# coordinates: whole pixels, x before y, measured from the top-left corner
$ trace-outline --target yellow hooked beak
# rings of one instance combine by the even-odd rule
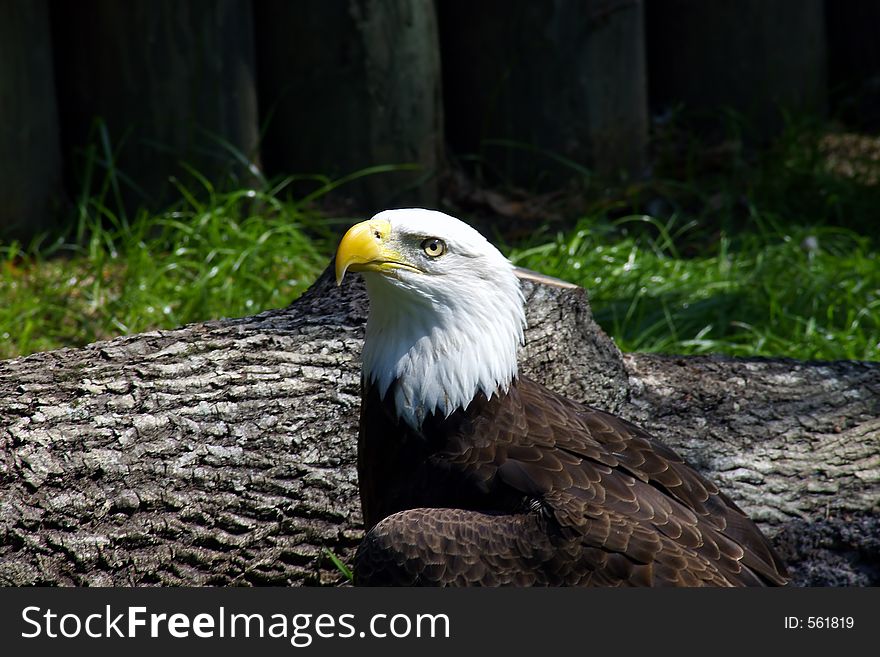
[[[357,224],[350,228],[343,237],[337,250],[335,261],[335,269],[337,286],[341,283],[347,271],[359,272],[368,271],[383,273],[402,268],[419,271],[416,267],[407,262],[401,254],[391,248],[388,243],[391,232],[391,225],[388,221],[380,219],[372,219]]]

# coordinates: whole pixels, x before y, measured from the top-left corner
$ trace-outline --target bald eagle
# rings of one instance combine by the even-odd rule
[[[474,228],[441,212],[422,209],[387,210],[349,229],[339,244],[335,264],[337,283],[350,271],[362,272],[371,302],[362,357],[362,400],[358,449],[358,477],[366,533],[354,560],[355,585],[488,586],[778,586],[786,583],[786,569],[758,528],[727,496],[646,431],[614,415],[572,401],[518,374],[517,352],[524,339],[524,300],[513,265]]]

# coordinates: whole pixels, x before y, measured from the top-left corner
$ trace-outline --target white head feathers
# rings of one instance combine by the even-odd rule
[[[511,263],[475,229],[444,213],[422,209],[403,209],[380,212],[371,221],[389,222],[391,230],[385,242],[408,266],[386,271],[363,271],[371,303],[363,355],[364,380],[376,384],[383,397],[395,380],[394,401],[399,417],[416,429],[430,412],[447,416],[460,407],[466,407],[480,390],[488,397],[506,391],[517,373],[517,348],[522,344],[525,319],[522,293]]]

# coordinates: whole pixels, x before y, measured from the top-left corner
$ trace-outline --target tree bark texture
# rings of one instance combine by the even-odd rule
[[[0,237],[27,239],[51,227],[52,210],[61,200],[61,159],[48,10],[46,0],[0,0]]]
[[[448,138],[458,154],[479,154],[486,170],[500,170],[504,178],[527,186],[556,186],[581,173],[565,160],[612,175],[624,170],[637,173],[644,164],[647,135],[647,97],[643,35],[643,10],[641,0],[609,0],[532,2],[525,0],[493,0],[474,3],[466,0],[445,0],[437,4],[440,21]]]
[[[246,0],[199,0],[191,3],[172,0],[84,0],[74,3],[55,1],[51,5],[64,149],[68,155],[69,181],[75,193],[82,193],[82,171],[89,164],[83,154],[91,145],[95,150],[97,187],[103,185],[108,171],[114,174],[128,208],[161,207],[172,197],[171,175],[189,181],[183,162],[214,182],[231,177],[248,180],[251,174],[241,158],[256,158],[259,140],[252,7]],[[106,136],[96,129],[98,119],[106,125]]]
[[[700,0],[646,0],[646,50],[650,65],[648,73],[650,107],[655,114],[681,103],[701,118],[694,122],[715,130],[725,114],[718,111],[729,107],[745,116],[758,137],[769,138],[782,127],[783,110],[820,115],[826,110],[827,77],[824,9],[823,0],[717,0],[711,3]]]
[[[291,585],[339,583],[343,580],[324,548],[348,562],[362,534],[355,466],[361,345],[368,304],[361,283],[335,287],[329,268],[310,290],[286,309],[139,335],[0,362],[0,585]],[[521,372],[581,401],[612,410],[641,424],[675,448],[754,516],[787,558],[797,584],[880,584],[880,363],[795,361],[621,354],[593,321],[584,289],[523,272],[529,325]]]
[[[267,132],[262,151],[270,175],[290,174],[303,177],[325,175],[336,180],[376,166],[403,165],[410,167],[368,175],[341,187],[339,193],[352,199],[368,214],[383,208],[408,204],[431,207],[437,204],[436,177],[443,159],[442,108],[439,49],[434,8],[432,0],[357,0],[288,2],[284,0],[259,0],[255,3],[261,116]]]

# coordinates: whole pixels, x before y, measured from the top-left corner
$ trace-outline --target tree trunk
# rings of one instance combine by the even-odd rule
[[[646,40],[650,105],[652,113],[660,113],[679,104],[693,111],[694,124],[707,130],[716,130],[724,116],[722,109],[731,108],[747,118],[755,136],[762,139],[773,136],[782,126],[783,110],[822,115],[827,102],[825,22],[822,0],[724,0],[646,0]]]
[[[53,213],[61,198],[61,161],[48,12],[46,0],[0,0],[0,238],[11,237],[26,240],[53,226]]]
[[[257,158],[258,132],[252,8],[246,0],[199,0],[191,3],[172,0],[82,0],[75,3],[54,1],[51,6],[65,153],[68,157],[68,185],[81,194],[83,172],[95,165],[92,195],[110,180],[121,191],[104,202],[114,211],[144,207],[159,208],[175,197],[169,178],[173,176],[183,181],[197,194],[202,191],[202,183],[194,182],[181,163],[188,165],[209,180],[249,184],[251,174],[244,160]],[[82,154],[94,146],[94,155]],[[106,134],[97,129],[102,120]],[[124,208],[115,206],[121,198]]]
[[[578,166],[594,169],[606,175],[617,175],[621,169],[636,173],[644,164],[647,134],[647,96],[643,39],[643,13],[641,0],[591,0],[587,2],[508,0],[473,2],[465,0],[444,0],[438,3],[444,74],[448,139],[459,155],[479,154],[486,171],[501,171],[503,178],[528,187],[555,187],[580,174]]]
[[[290,174],[303,177],[325,175],[335,180],[376,166],[407,165],[390,171],[368,175],[341,187],[337,194],[355,201],[357,208],[367,214],[389,207],[411,204],[430,207],[437,204],[436,176],[443,160],[442,114],[439,59],[434,8],[431,0],[314,0],[292,3],[282,0],[259,0],[255,5],[259,39],[257,43],[261,114],[266,130],[263,153],[271,175]],[[295,196],[315,189],[315,183],[293,186]]]
[[[368,302],[360,283],[334,287],[330,269],[292,306],[254,316],[153,332],[0,362],[0,584],[130,585],[331,584],[342,579],[324,548],[348,562],[362,533],[355,468],[360,350]],[[879,584],[880,363],[812,363],[778,360],[622,355],[593,321],[583,289],[524,272],[529,324],[522,372],[576,399],[615,411],[644,425],[722,486],[776,540],[800,584]]]

